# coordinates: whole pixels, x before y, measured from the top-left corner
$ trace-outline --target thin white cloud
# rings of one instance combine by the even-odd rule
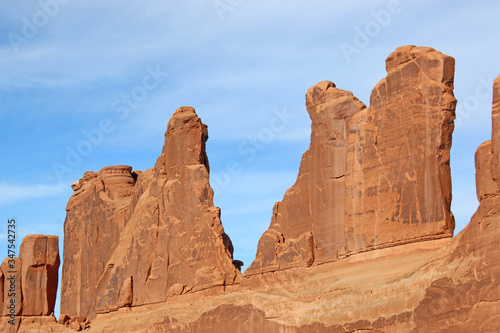
[[[0,206],[2,206],[16,202],[19,202],[36,198],[52,197],[58,195],[62,193],[67,189],[67,185],[61,183],[56,185],[35,184],[21,185],[17,185],[5,183],[0,183]]]

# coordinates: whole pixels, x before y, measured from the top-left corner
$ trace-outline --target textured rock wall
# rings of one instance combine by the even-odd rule
[[[232,262],[232,244],[224,232],[208,181],[209,168],[204,146],[208,131],[191,107],[178,108],[169,122],[163,150],[154,167],[141,173],[125,166],[107,167],[96,173],[88,173],[72,186],[76,191],[70,201],[64,232],[71,232],[67,253],[69,262],[64,271],[66,306],[88,313],[93,319],[91,324],[83,318],[62,316],[67,326],[58,325],[44,317],[21,316],[20,332],[66,332],[72,329],[87,329],[91,332],[339,332],[497,332],[500,322],[500,195],[498,155],[500,77],[494,81],[492,140],[481,145],[476,154],[477,193],[480,206],[465,229],[452,239],[453,217],[450,212],[449,153],[455,101],[452,94],[453,60],[429,48],[401,47],[387,58],[388,76],[376,86],[368,109],[350,93],[336,88],[330,81],[321,82],[307,91],[306,103],[312,122],[311,146],[303,156],[297,181],[274,208],[270,227],[261,238],[256,259],[243,278]],[[43,290],[56,290],[53,284],[44,289],[44,283],[51,280],[45,270],[56,270],[57,256],[49,237],[36,235],[23,241],[19,262],[19,288],[23,290],[24,303],[18,314],[44,312],[51,299]],[[95,282],[94,295],[81,292],[76,288],[88,285]],[[95,277],[82,270],[97,266],[102,270]],[[0,270],[0,286],[5,287],[5,261]],[[12,332],[18,329],[2,325]]]
[[[58,236],[32,235],[27,235],[23,240],[19,249],[19,258],[5,258],[0,268],[0,297],[0,304],[2,308],[2,316],[0,320],[0,332],[17,332],[21,321],[25,320],[37,322],[39,327],[43,321],[55,323],[54,308],[57,294],[58,278],[58,271],[60,263],[58,244]],[[15,309],[12,311],[8,308],[14,298]],[[15,326],[8,322],[15,320]],[[16,296],[11,296],[14,291]],[[15,318],[9,315],[15,314]]]
[[[167,297],[217,286],[222,287],[233,284],[239,273],[232,262],[232,246],[222,227],[220,220],[220,210],[213,206],[213,192],[209,185],[209,167],[205,149],[205,142],[208,137],[207,128],[196,115],[193,108],[185,107],[178,109],[169,121],[163,151],[151,173],[154,179],[149,188],[141,197],[127,225],[122,233],[119,244],[109,261],[99,282],[97,310],[105,312],[115,309],[120,305],[119,296],[128,279],[133,278],[132,305],[138,305],[165,301]]]
[[[95,329],[119,330],[139,316],[148,316],[148,325],[145,331],[158,332],[214,332],[227,331],[250,332],[353,332],[357,331],[430,333],[447,332],[498,332],[500,320],[500,197],[493,176],[498,170],[492,162],[494,147],[489,140],[479,148],[476,156],[478,197],[481,204],[468,225],[455,238],[432,239],[358,253],[336,261],[306,268],[300,267],[283,270],[271,271],[245,278],[239,287],[228,294],[205,297],[180,298],[175,302],[118,316],[110,314],[95,321]],[[498,120],[493,118],[493,128],[498,125]]]
[[[3,300],[2,315],[6,317],[10,315],[13,312],[7,307],[11,304],[11,299],[14,299],[14,303],[15,307],[14,314],[17,316],[21,315],[22,311],[23,302],[22,293],[22,282],[23,278],[22,273],[22,266],[20,258],[5,258],[1,264],[0,269],[3,274]],[[12,296],[12,291],[16,292],[13,298]]]
[[[456,101],[453,94],[454,59],[430,48],[406,46],[399,48],[388,57],[386,63],[387,77],[379,82],[372,92],[369,109],[350,93],[336,88],[332,82],[324,81],[310,88],[306,95],[306,106],[312,121],[311,144],[302,159],[296,183],[286,192],[283,200],[275,205],[269,229],[264,233],[259,242],[256,258],[245,274],[249,275],[333,261],[351,254],[405,243],[452,236],[454,228],[454,219],[450,210],[451,200],[451,181],[449,159]]]
[[[63,268],[61,286],[61,313],[65,313],[75,316],[87,317],[95,307],[95,296],[97,292],[97,284],[106,264],[118,243],[121,232],[125,226],[128,217],[136,199],[141,193],[144,186],[137,185],[131,167],[127,166],[108,166],[97,172],[87,171],[80,180],[72,185],[75,191],[67,205],[67,213],[64,228],[64,239]]]
[[[232,261],[232,245],[221,224],[219,208],[213,206],[213,192],[209,184],[209,165],[205,150],[205,143],[208,137],[207,127],[200,121],[192,107],[180,107],[174,114],[168,123],[163,150],[154,167],[143,172],[133,172],[130,167],[121,166],[104,168],[98,173],[85,174],[69,203],[65,227],[65,244],[61,312],[69,315],[93,318],[96,312],[108,312],[123,307],[140,305],[165,301],[167,297],[217,287],[223,289],[237,281],[242,276]]]
[[[415,332],[442,332],[444,327],[450,332],[498,332],[500,325],[500,194],[498,185],[493,178],[500,173],[500,169],[495,160],[499,147],[492,144],[498,136],[500,125],[500,120],[498,116],[500,75],[494,82],[492,119],[493,126],[492,139],[482,144],[476,152],[476,183],[478,198],[480,205],[469,223],[454,239],[441,260],[441,266],[453,264],[454,268],[453,272],[435,280],[426,290],[425,297],[415,310]]]
[[[345,213],[344,209],[345,193],[346,156],[350,122],[351,118],[366,107],[352,93],[339,89],[330,81],[324,81],[310,88],[306,95],[306,106],[312,121],[311,145],[303,155],[296,183],[286,192],[283,200],[275,205],[270,226],[260,239],[256,259],[244,274],[251,274],[303,266],[311,266],[313,262],[320,263],[337,259],[345,250],[344,223]]]
[[[386,60],[387,77],[379,82],[372,91],[369,108],[357,114],[352,120],[347,157],[349,171],[346,177],[348,198],[346,208],[346,241],[349,252],[357,252],[409,242],[442,237],[452,237],[454,228],[454,219],[450,210],[451,196],[450,152],[456,101],[453,95],[454,59],[430,48],[406,46],[397,49]]]
[[[58,272],[60,263],[58,243],[58,236],[32,235],[27,235],[23,240],[20,248],[19,257],[21,261],[22,269],[22,281],[23,301],[22,316],[47,316],[53,314],[56,299],[58,282]]]

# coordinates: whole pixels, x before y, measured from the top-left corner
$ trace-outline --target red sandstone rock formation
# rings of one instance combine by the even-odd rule
[[[417,241],[453,236],[454,220],[450,211],[451,197],[451,183],[449,157],[456,100],[453,96],[454,59],[430,48],[406,46],[399,48],[388,57],[386,63],[387,77],[378,83],[371,95],[371,105],[368,109],[351,93],[336,88],[331,81],[322,82],[309,89],[306,95],[306,106],[312,121],[311,145],[303,157],[296,183],[286,192],[282,202],[275,204],[271,224],[260,240],[256,259],[245,273],[249,275],[333,261],[350,254]]]
[[[282,202],[275,206],[271,226],[260,241],[258,255],[248,275],[230,289],[218,288],[241,278],[231,262],[231,246],[223,231],[208,183],[208,164],[204,148],[207,130],[191,108],[179,108],[169,122],[163,152],[153,169],[140,173],[125,167],[106,168],[72,186],[76,190],[68,217],[82,217],[85,207],[93,217],[96,211],[115,222],[114,213],[125,220],[118,239],[111,246],[95,289],[99,313],[90,324],[84,318],[61,315],[62,325],[22,316],[20,332],[88,330],[92,332],[292,332],[498,332],[500,323],[500,193],[498,157],[500,153],[500,76],[494,81],[492,140],[481,145],[476,154],[477,193],[480,206],[465,229],[453,238],[449,238],[453,222],[449,207],[449,150],[454,102],[451,91],[452,59],[428,48],[402,47],[388,57],[388,75],[374,90],[370,108],[366,108],[351,93],[338,89],[330,82],[321,82],[307,92],[307,107],[313,121],[310,149],[304,154],[296,184],[288,190]],[[37,262],[52,262],[37,253],[37,237],[22,245],[34,274],[38,278]],[[81,252],[69,267],[84,267]],[[363,215],[384,217],[367,226]],[[404,108],[396,108],[397,96],[404,96]],[[436,201],[431,203],[421,197],[422,191]],[[365,203],[356,203],[357,194],[363,194]],[[68,218],[65,227],[78,227]],[[397,138],[404,143],[403,149],[395,145]],[[85,305],[96,304],[96,300],[87,299]],[[352,180],[362,174],[364,182]],[[79,281],[84,272],[76,270]],[[70,243],[69,253],[77,253]]]
[[[498,332],[500,321],[500,197],[492,175],[499,171],[492,160],[499,148],[488,142],[480,146],[476,155],[478,197],[481,203],[477,211],[465,229],[454,238],[430,239],[354,254],[339,260],[309,267],[298,267],[259,274],[260,279],[246,276],[239,287],[224,295],[208,297],[182,295],[169,303],[161,303],[149,308],[132,308],[131,312],[111,313],[95,319],[93,330],[119,331],[125,328],[138,329],[142,326],[133,324],[136,317],[148,317],[148,326],[144,329],[153,332],[270,332],[279,331],[307,333],[312,332],[352,332],[356,331],[379,332]],[[493,129],[498,125],[498,119],[494,118]],[[500,77],[494,82],[498,88]],[[498,99],[498,89],[494,97]]]
[[[22,280],[23,302],[22,312],[23,316],[47,316],[53,314],[56,298],[58,282],[58,272],[60,261],[58,243],[58,236],[32,235],[28,235],[23,240],[20,249],[20,253],[19,257],[22,265]]]
[[[450,210],[451,198],[450,152],[456,101],[453,95],[454,59],[430,48],[406,46],[397,49],[386,60],[387,77],[378,83],[371,93],[370,107],[356,115],[351,123],[351,132],[347,156],[348,166],[346,218],[345,229],[348,252],[357,252],[416,241],[453,236],[454,219]]]
[[[23,239],[19,251],[19,258],[6,258],[0,268],[0,284],[2,288],[0,304],[3,310],[3,316],[0,322],[1,332],[16,332],[21,321],[30,321],[38,324],[51,322],[56,323],[53,315],[58,283],[58,271],[60,262],[58,244],[58,236],[28,235]],[[9,307],[13,299],[15,311],[11,311]],[[15,326],[8,322],[15,320]],[[10,317],[12,313],[16,317]]]
[[[3,284],[3,299],[2,314],[5,318],[11,314],[15,314],[17,316],[21,315],[23,303],[22,292],[22,281],[23,280],[21,259],[17,258],[5,258],[1,264],[0,269],[3,274],[3,281],[0,279]],[[13,311],[9,308],[11,303],[14,303],[15,310]]]
[[[85,173],[68,205],[68,213],[65,225],[65,241],[62,289],[61,312],[70,316],[93,317],[96,312],[108,312],[122,307],[135,306],[166,301],[167,297],[218,287],[222,290],[242,276],[232,261],[232,245],[221,224],[219,208],[213,206],[213,192],[209,185],[209,167],[205,149],[205,142],[208,137],[207,129],[191,107],[180,107],[174,114],[168,124],[163,151],[153,168],[141,173],[131,173],[131,168],[122,166],[105,168],[96,174]]]
[[[106,264],[118,243],[120,235],[143,189],[141,185],[134,186],[136,182],[130,166],[113,166],[104,168],[97,173],[90,171],[86,172],[80,180],[72,185],[75,192],[70,199],[67,205],[67,214],[64,228],[65,236],[64,240],[63,267],[61,286],[61,313],[68,314],[72,317],[87,317],[95,307],[97,284]]]
[[[286,192],[283,201],[275,204],[270,227],[260,239],[256,260],[247,270],[246,275],[294,267],[307,266],[317,263],[329,261],[338,258],[339,252],[344,250],[345,244],[344,234],[346,154],[351,118],[366,107],[352,93],[336,88],[332,82],[324,81],[309,89],[306,95],[306,104],[312,123],[311,145],[303,156],[296,183]]]
[[[444,327],[450,332],[498,332],[500,328],[500,187],[495,177],[500,174],[500,169],[496,159],[500,151],[500,147],[497,143],[500,126],[499,108],[500,96],[500,76],[495,79],[493,90],[493,119],[492,139],[482,144],[476,152],[476,183],[478,199],[481,203],[469,224],[456,236],[440,262],[442,266],[453,266],[453,272],[435,280],[426,290],[425,297],[415,310],[416,332],[442,332]]]

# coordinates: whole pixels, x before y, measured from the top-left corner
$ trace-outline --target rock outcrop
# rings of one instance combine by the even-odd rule
[[[274,209],[271,225],[260,240],[256,260],[242,277],[238,270],[241,262],[232,259],[232,244],[224,232],[208,181],[209,166],[204,146],[208,131],[191,107],[178,108],[169,122],[162,153],[152,169],[140,172],[125,166],[107,167],[96,173],[89,172],[71,186],[75,191],[69,203],[65,231],[69,233],[64,265],[62,314],[57,325],[51,316],[24,316],[49,313],[54,285],[43,289],[58,261],[55,240],[38,234],[25,239],[17,260],[20,306],[16,310],[20,332],[71,332],[75,330],[94,332],[298,332],[302,333],[323,332],[499,332],[500,322],[500,187],[499,181],[500,76],[494,82],[492,139],[479,147],[475,155],[478,209],[467,226],[452,239],[453,217],[450,211],[451,192],[449,158],[455,103],[453,95],[453,59],[431,49],[407,46],[398,49],[387,58],[388,76],[374,88],[370,108],[366,107],[349,92],[336,88],[332,82],[324,81],[307,90],[306,105],[312,120],[311,146],[303,156],[297,180]],[[7,293],[6,262],[0,268],[0,284]],[[1,327],[14,333],[18,326],[5,326],[5,301]],[[84,269],[95,268],[101,271],[87,273]]]
[[[416,332],[442,332],[444,326],[450,332],[497,332],[500,327],[500,189],[495,177],[500,173],[500,167],[496,162],[496,158],[500,152],[500,146],[495,144],[495,137],[498,137],[500,126],[499,108],[500,94],[500,76],[495,79],[493,90],[492,131],[492,140],[483,143],[476,152],[476,185],[478,198],[480,205],[469,223],[453,240],[449,248],[445,248],[442,258],[439,263],[441,267],[452,266],[453,270],[434,281],[426,290],[426,295],[415,310]]]
[[[493,159],[498,150],[491,141],[480,146],[476,155],[477,175],[477,189],[480,206],[465,229],[454,238],[424,237],[420,240],[352,254],[341,259],[310,266],[299,251],[290,257],[297,266],[258,274],[259,280],[254,276],[244,276],[241,284],[224,295],[203,296],[194,294],[177,296],[173,301],[124,311],[99,315],[93,323],[92,329],[98,331],[122,331],[126,329],[155,332],[216,332],[227,331],[250,332],[359,332],[497,332],[500,324],[500,197],[494,175],[499,171]],[[337,92],[331,83],[320,83],[330,93]],[[148,317],[147,327],[137,324],[136,318]],[[340,96],[347,96],[350,102],[355,101],[348,93],[340,92]],[[493,138],[499,120],[493,119]],[[288,221],[274,214],[273,221]],[[296,186],[286,193],[298,194]],[[292,196],[285,195],[283,202],[290,202]],[[302,233],[298,235],[300,242],[307,238]],[[301,172],[310,164],[302,162]],[[294,217],[300,217],[300,210],[296,209]],[[276,264],[281,265],[283,257],[279,257]],[[365,111],[361,108],[354,117]],[[282,243],[276,247],[278,254]],[[279,203],[274,211],[281,209]],[[309,158],[306,152],[303,161]],[[306,208],[305,214],[312,213]]]
[[[259,242],[257,256],[254,262],[246,271],[247,275],[294,267],[309,266],[315,263],[330,261],[339,256],[339,252],[345,252],[344,221],[345,211],[344,207],[345,197],[346,155],[351,118],[366,107],[352,93],[336,88],[332,82],[324,81],[309,89],[306,95],[306,105],[312,122],[311,145],[302,158],[297,181],[285,194],[283,201],[275,204],[270,228],[264,233]]]
[[[2,332],[16,332],[22,320],[35,322],[39,325],[50,322],[55,323],[54,308],[57,294],[58,278],[58,271],[60,263],[58,243],[58,236],[28,235],[23,240],[19,249],[19,258],[6,258],[0,268],[0,286],[2,290],[0,293],[3,316],[0,325]]]
[[[2,318],[0,327],[1,327],[3,331],[10,332],[16,330],[12,330],[12,326],[18,327],[22,313],[23,304],[22,289],[22,266],[20,258],[5,258],[0,267],[1,274],[0,275],[0,284],[2,287]]]
[[[87,171],[77,183],[72,185],[75,192],[67,204],[67,214],[64,229],[65,236],[64,240],[63,267],[61,286],[61,307],[62,313],[80,317],[87,317],[95,307],[95,299],[97,284],[106,264],[118,243],[120,235],[130,214],[131,207],[138,199],[132,193],[132,189],[142,189],[134,186],[136,182],[129,166],[113,166],[104,168],[98,172]]]
[[[46,316],[53,315],[56,300],[58,283],[58,273],[60,262],[58,242],[58,236],[32,235],[27,235],[23,240],[20,249],[19,257],[21,261],[22,269],[22,293],[23,301],[22,312],[23,316]]]
[[[212,289],[216,287],[223,290],[242,276],[233,263],[231,241],[225,233],[220,220],[220,209],[213,206],[213,192],[209,184],[209,165],[205,150],[205,143],[208,137],[207,127],[200,121],[192,107],[178,108],[168,123],[163,150],[154,167],[143,172],[132,171],[131,167],[121,166],[104,168],[97,173],[87,172],[79,182],[80,186],[72,186],[76,190],[68,204],[68,212],[65,224],[65,243],[62,288],[61,313],[79,317],[93,318],[97,312],[108,312],[123,307],[136,306],[166,301],[167,297],[186,293]]]
[[[346,177],[348,195],[345,226],[347,249],[352,253],[412,242],[452,236],[454,229],[454,218],[450,210],[451,196],[450,150],[454,125],[456,100],[453,95],[454,59],[430,48],[406,46],[397,49],[386,60],[387,77],[378,83],[372,91],[369,108],[356,115],[351,123],[351,132],[347,157],[349,173]]]
[[[378,83],[372,92],[369,109],[349,92],[338,89],[329,81],[321,82],[309,89],[306,95],[306,106],[312,121],[311,145],[302,159],[296,183],[286,192],[283,200],[275,205],[270,227],[260,239],[256,259],[245,273],[249,275],[328,262],[359,252],[418,241],[453,236],[454,220],[451,210],[451,179],[449,162],[456,100],[453,95],[454,59],[430,48],[406,46],[397,49],[386,60],[387,77]]]

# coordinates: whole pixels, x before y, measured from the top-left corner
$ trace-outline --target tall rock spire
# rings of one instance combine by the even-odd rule
[[[209,166],[204,144],[208,138],[207,126],[203,124],[192,107],[182,107],[177,109],[168,123],[163,150],[154,167],[141,173],[128,170],[131,180],[114,184],[122,188],[131,184],[132,188],[128,193],[124,190],[119,192],[128,195],[121,197],[123,207],[106,210],[101,216],[102,220],[94,220],[94,230],[102,224],[113,223],[118,237],[112,236],[112,243],[102,244],[102,240],[96,239],[97,243],[108,247],[105,256],[74,260],[67,267],[81,267],[82,262],[97,261],[91,265],[100,267],[97,281],[92,275],[92,282],[95,286],[93,293],[88,293],[86,302],[80,302],[80,312],[69,303],[71,295],[80,293],[78,287],[90,283],[86,272],[76,269],[63,271],[63,286],[71,284],[70,280],[77,281],[74,287],[62,289],[67,299],[61,306],[61,313],[92,317],[98,312],[109,312],[123,306],[135,306],[164,301],[170,296],[218,287],[222,290],[242,276],[233,263],[231,241],[225,233],[220,220],[220,209],[213,206],[213,192],[209,184]],[[79,228],[78,217],[103,208],[90,207],[90,212],[79,211],[79,206],[73,206],[74,211],[65,224]],[[65,250],[65,258],[74,256],[75,246],[70,242]],[[94,186],[99,186],[102,169],[93,180]],[[82,312],[81,304],[88,304]],[[95,197],[94,193],[88,200]]]

